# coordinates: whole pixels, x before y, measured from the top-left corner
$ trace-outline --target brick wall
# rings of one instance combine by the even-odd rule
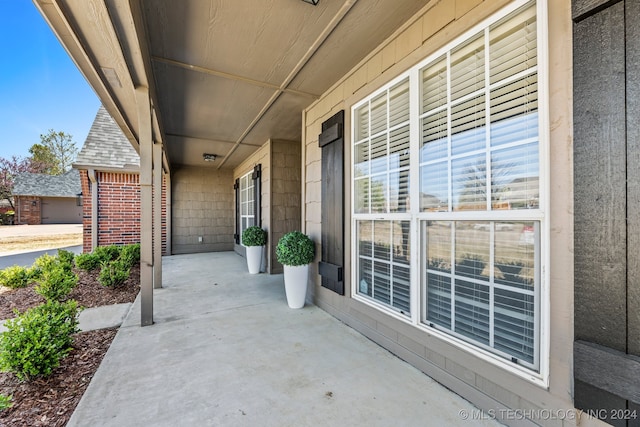
[[[114,244],[131,244],[140,242],[140,196],[139,173],[96,172],[96,176],[98,187],[98,246]],[[80,173],[83,198],[83,252],[91,252],[92,222],[91,218],[92,212],[92,205],[91,188],[87,172],[83,169]],[[163,177],[162,202],[162,248],[163,254],[167,255],[166,238],[166,186],[165,177]]]
[[[42,205],[40,197],[34,196],[15,196],[14,207],[15,205],[15,224],[23,224],[34,225],[41,224],[41,205]]]

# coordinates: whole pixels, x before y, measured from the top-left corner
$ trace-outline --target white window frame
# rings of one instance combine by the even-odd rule
[[[411,229],[410,236],[412,260],[411,267],[411,317],[406,316],[381,303],[359,295],[357,279],[358,269],[357,250],[352,251],[351,295],[353,299],[382,311],[399,320],[431,334],[515,375],[541,387],[549,388],[550,314],[550,271],[550,229],[549,138],[548,31],[547,4],[545,0],[536,0],[537,26],[538,129],[539,159],[539,208],[532,211],[525,210],[518,212],[518,220],[536,221],[540,223],[539,238],[539,273],[540,279],[536,309],[538,337],[537,352],[539,363],[537,371],[512,363],[496,354],[437,329],[421,323],[423,295],[421,276],[424,267],[421,254],[421,220],[465,221],[505,221],[514,220],[508,212],[484,211],[465,211],[430,213],[426,215],[420,212],[416,202],[411,204]],[[419,200],[420,169],[419,164],[420,146],[419,93],[420,83],[419,70],[489,26],[532,1],[530,0],[516,0],[427,57],[422,61],[355,104],[351,108],[351,159],[354,159],[355,123],[355,110],[409,76],[410,82],[410,109],[411,143],[410,190],[411,200]],[[351,190],[351,248],[358,248],[357,231],[358,220],[403,220],[408,218],[390,214],[355,214],[355,180],[353,162],[350,166]]]
[[[251,202],[256,203],[255,199],[254,182],[252,178],[253,171],[251,171],[239,178],[239,190],[238,194],[240,199],[238,206],[241,212],[238,212],[238,216],[240,223],[240,235],[241,237],[243,232],[247,227],[244,226],[246,220],[252,219],[255,225],[255,209],[248,209],[248,207]],[[247,193],[247,200],[243,201],[243,194]],[[245,211],[249,213],[244,214]]]

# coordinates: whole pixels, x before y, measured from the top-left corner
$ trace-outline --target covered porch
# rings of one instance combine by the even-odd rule
[[[444,425],[453,426],[468,423],[464,416],[482,418],[477,408],[317,307],[309,305],[298,311],[287,308],[282,275],[249,275],[243,258],[232,251],[171,256],[164,259],[163,288],[155,291],[156,316],[154,328],[140,328],[140,297],[136,302],[67,426],[102,426],[147,425],[150,421],[157,426],[194,425],[253,425],[274,426],[297,425],[401,425],[405,426]],[[484,420],[475,425],[499,425],[495,421]]]

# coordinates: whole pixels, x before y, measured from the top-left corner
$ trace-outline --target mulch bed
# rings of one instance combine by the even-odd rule
[[[75,333],[73,349],[51,376],[22,382],[11,373],[0,373],[0,393],[12,396],[12,407],[0,412],[0,426],[64,426],[68,421],[116,334],[117,328]],[[139,266],[133,266],[128,280],[121,286],[115,289],[105,288],[97,282],[98,271],[90,272],[75,270],[79,277],[78,285],[69,296],[86,308],[134,301],[139,291]],[[14,308],[21,312],[41,304],[45,300],[34,292],[34,284],[26,288],[8,291],[0,294],[0,320],[15,317]]]

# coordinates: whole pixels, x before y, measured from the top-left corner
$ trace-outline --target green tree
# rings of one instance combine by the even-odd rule
[[[44,165],[44,170],[48,173],[54,175],[59,175],[71,169],[71,166],[78,152],[78,148],[70,135],[63,132],[56,132],[51,128],[46,135],[40,135],[41,140],[41,144],[34,144],[29,151],[31,153],[33,161]]]
[[[56,175],[60,174],[58,163],[53,153],[47,146],[40,144],[34,144],[29,150],[31,160],[34,164],[39,165],[43,173],[52,175]]]

